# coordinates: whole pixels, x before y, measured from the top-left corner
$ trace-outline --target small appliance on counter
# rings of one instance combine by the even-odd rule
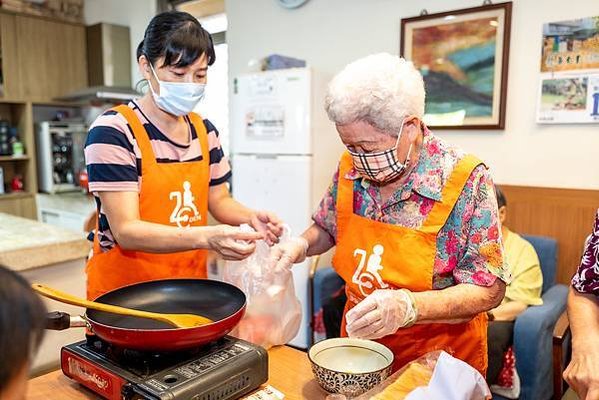
[[[81,190],[79,180],[80,172],[85,169],[84,150],[87,128],[83,122],[47,121],[38,123],[36,133],[38,182],[40,192],[53,193]]]

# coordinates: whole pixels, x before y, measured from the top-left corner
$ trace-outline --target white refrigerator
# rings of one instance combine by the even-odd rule
[[[272,211],[289,224],[294,235],[300,235],[309,224],[311,216],[312,165],[311,102],[311,74],[308,68],[297,68],[256,73],[238,76],[234,78],[231,115],[231,141],[233,173],[232,191],[235,198],[249,207]],[[289,344],[306,349],[311,339],[308,291],[309,259],[303,263],[294,266],[293,272],[296,293],[302,305],[302,322],[299,333]]]

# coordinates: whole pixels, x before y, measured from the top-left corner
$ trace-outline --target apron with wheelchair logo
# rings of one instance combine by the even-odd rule
[[[191,226],[204,226],[207,222],[208,193],[210,176],[207,131],[201,119],[197,114],[191,113],[189,117],[196,131],[201,147],[202,158],[198,161],[171,163],[157,163],[147,132],[133,110],[124,104],[113,109],[123,115],[131,128],[140,150],[142,160],[141,189],[139,195],[139,210],[141,220],[185,229]],[[207,250],[196,250],[167,254],[159,254],[125,250],[117,244],[106,252],[101,252],[98,234],[95,234],[93,255],[86,266],[87,280],[87,298],[94,299],[106,292],[127,285],[153,280],[177,278],[203,278],[207,277],[206,264]]]
[[[333,266],[346,283],[347,302],[344,311],[341,330],[342,336],[347,336],[345,325],[345,314],[353,307],[377,289],[394,289],[405,288],[415,292],[433,290],[433,271],[437,248],[437,234],[445,224],[471,173],[482,162],[472,156],[467,156],[458,162],[444,186],[441,201],[436,202],[420,228],[414,229],[380,222],[356,215],[353,210],[354,198],[354,181],[344,178],[352,167],[351,157],[347,153],[341,158],[337,199],[337,236]],[[417,324],[377,340],[391,349],[395,355],[394,370],[431,351],[443,350],[469,363],[485,376],[487,365],[487,318],[485,313],[481,313],[468,322],[455,324],[441,323]]]

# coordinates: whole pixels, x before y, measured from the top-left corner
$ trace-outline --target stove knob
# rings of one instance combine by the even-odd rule
[[[121,398],[124,400],[130,400],[135,399],[140,397],[135,397],[136,395],[135,391],[132,384],[130,383],[126,383],[128,384],[123,385],[121,389]]]

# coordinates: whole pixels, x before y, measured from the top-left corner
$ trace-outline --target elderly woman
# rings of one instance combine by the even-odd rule
[[[347,301],[341,334],[359,338],[376,339],[394,350],[396,369],[431,350],[444,349],[475,367],[484,375],[487,367],[487,311],[497,306],[503,299],[508,273],[504,262],[494,185],[486,168],[481,161],[434,136],[423,123],[425,90],[422,77],[409,61],[387,54],[377,54],[352,62],[333,78],[328,90],[325,108],[347,150],[342,156],[332,182],[313,218],[313,224],[298,238],[275,247],[273,261],[280,267],[288,267],[310,255],[322,254],[336,245],[333,266],[346,283]]]

